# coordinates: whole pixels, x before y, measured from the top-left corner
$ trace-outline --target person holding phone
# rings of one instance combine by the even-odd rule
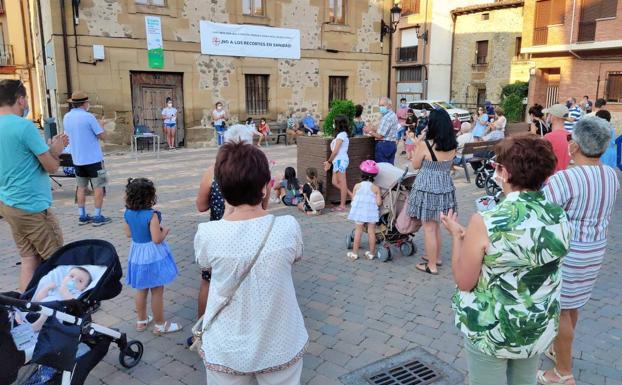
[[[455,187],[450,173],[458,144],[451,120],[448,113],[444,110],[431,110],[428,126],[415,139],[415,148],[412,155],[412,167],[419,171],[408,200],[408,216],[421,220],[424,233],[425,256],[422,257],[424,261],[416,266],[418,270],[434,275],[438,275],[438,266],[443,265],[440,259],[441,245],[440,228],[439,224],[441,214],[447,214],[450,210],[457,211],[457,202],[455,194]]]
[[[173,107],[173,103],[172,98],[168,97],[166,99],[166,107],[162,111],[163,127],[164,133],[166,137],[169,149],[176,149],[176,145],[175,141],[177,125],[177,109]]]

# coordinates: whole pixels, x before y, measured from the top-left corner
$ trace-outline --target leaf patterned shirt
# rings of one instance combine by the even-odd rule
[[[456,324],[471,342],[483,353],[503,359],[522,359],[532,357],[545,351],[557,334],[560,310],[561,260],[568,253],[571,228],[564,210],[559,206],[546,200],[542,192],[514,192],[507,195],[506,199],[494,209],[481,214],[488,232],[489,244],[484,257],[479,279],[472,292],[458,291],[453,298],[453,306],[456,316]]]

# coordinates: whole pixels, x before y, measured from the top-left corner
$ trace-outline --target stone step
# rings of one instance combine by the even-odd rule
[[[212,140],[214,131],[211,129],[198,126],[199,127],[191,127],[186,129],[185,135],[185,139],[186,143],[193,142],[208,142]]]

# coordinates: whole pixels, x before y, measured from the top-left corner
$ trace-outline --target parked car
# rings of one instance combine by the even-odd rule
[[[454,114],[458,114],[459,119],[463,122],[467,122],[471,120],[470,113],[466,110],[454,107],[454,106],[447,102],[438,100],[420,100],[418,101],[410,102],[408,107],[414,110],[416,115],[419,116],[422,109],[425,109],[429,111],[441,108],[447,111],[452,119]]]

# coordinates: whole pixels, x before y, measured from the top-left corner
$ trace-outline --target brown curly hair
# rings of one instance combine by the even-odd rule
[[[153,182],[146,178],[129,178],[125,190],[125,205],[127,209],[134,210],[142,210],[151,209],[157,202],[156,190]]]
[[[508,171],[509,175],[508,182],[517,188],[534,191],[539,191],[542,187],[545,181],[554,173],[557,161],[551,143],[541,138],[527,134],[523,134],[507,138],[498,143],[495,148],[496,161]]]

